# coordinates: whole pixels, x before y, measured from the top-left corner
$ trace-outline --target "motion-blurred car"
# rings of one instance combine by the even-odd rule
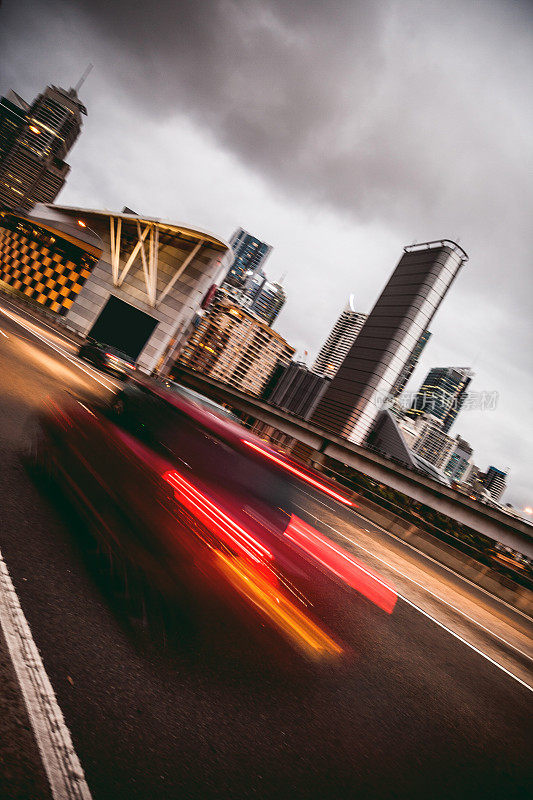
[[[92,407],[73,398],[52,407],[41,423],[41,442],[37,449],[96,524],[97,535],[126,568],[140,570],[149,585],[170,603],[183,601],[184,593],[188,604],[240,619],[253,633],[286,641],[302,653],[315,659],[337,658],[346,650],[339,621],[347,604],[359,597],[390,614],[397,598],[394,588],[302,518],[309,492],[334,504],[353,505],[337,486],[277,452],[227,416],[227,412],[201,396],[187,396],[188,390],[138,377],[127,382],[107,408]]]
[[[80,347],[78,351],[78,356],[84,360],[92,364],[99,369],[120,377],[131,374],[136,368],[134,360],[128,355],[116,348],[106,344],[91,340],[86,340]]]

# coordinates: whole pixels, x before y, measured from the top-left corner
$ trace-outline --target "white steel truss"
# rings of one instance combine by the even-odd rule
[[[185,270],[196,256],[205,242],[201,236],[197,243],[181,264],[177,266],[175,273],[157,297],[159,241],[159,224],[148,222],[142,230],[140,220],[136,220],[137,236],[137,242],[121,269],[122,217],[115,218],[110,215],[110,246],[111,266],[113,282],[116,287],[120,287],[139,255],[141,259],[145,285],[147,303],[154,308],[158,307],[175,285]]]

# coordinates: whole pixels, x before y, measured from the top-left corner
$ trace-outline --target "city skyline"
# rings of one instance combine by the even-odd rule
[[[70,161],[73,170],[58,202],[80,206],[153,208],[166,217],[197,221],[226,233],[240,224],[275,246],[269,270],[274,274],[289,267],[286,304],[276,327],[296,347],[316,355],[347,295],[355,287],[361,308],[370,308],[382,288],[401,244],[448,234],[459,238],[471,255],[470,263],[432,327],[433,335],[408,385],[416,386],[434,363],[464,363],[475,368],[477,388],[500,393],[496,411],[464,411],[460,432],[475,445],[478,462],[510,465],[509,501],[530,506],[530,486],[527,468],[529,446],[518,420],[530,408],[528,376],[523,373],[522,353],[528,348],[529,325],[522,305],[528,296],[526,269],[529,240],[526,224],[529,191],[521,166],[527,145],[505,136],[509,121],[530,123],[521,98],[526,8],[516,5],[512,11],[495,2],[486,13],[484,52],[467,36],[479,21],[473,6],[465,6],[453,34],[459,36],[447,56],[455,4],[438,19],[428,12],[419,15],[415,39],[420,43],[433,30],[432,52],[422,48],[416,57],[419,68],[437,51],[436,76],[409,87],[417,97],[437,80],[436,102],[459,121],[443,121],[442,133],[428,129],[432,156],[423,137],[410,146],[408,135],[421,119],[415,105],[407,116],[396,119],[393,69],[382,74],[385,102],[378,117],[346,60],[346,75],[354,82],[354,107],[341,110],[343,138],[349,133],[354,111],[369,110],[368,125],[377,151],[369,158],[357,126],[352,131],[350,148],[338,151],[344,179],[333,173],[333,162],[313,156],[313,169],[307,169],[310,143],[302,136],[300,174],[285,142],[279,143],[280,171],[265,161],[265,136],[275,136],[269,124],[247,150],[241,136],[230,138],[218,124],[218,106],[206,88],[196,101],[186,94],[191,85],[190,73],[180,74],[183,85],[174,95],[171,113],[133,80],[134,56],[126,38],[111,39],[125,59],[112,69],[107,34],[99,41],[100,22],[87,11],[48,4],[45,15],[51,21],[40,42],[44,5],[23,3],[3,10],[11,39],[3,47],[2,94],[12,88],[24,97],[37,95],[44,83],[73,84],[89,60],[97,65],[83,89],[83,99],[92,111]],[[495,115],[482,81],[488,62],[501,38],[501,26],[513,37],[513,48],[506,47],[507,63],[493,78],[503,90],[506,106]],[[323,16],[302,26],[274,4],[272,14],[286,32],[310,33]],[[452,80],[459,74],[476,98],[474,114],[466,113]],[[73,41],[71,49],[57,46],[73,28],[81,30],[86,22],[85,35]],[[391,33],[399,47],[407,38],[404,25],[396,19]],[[377,34],[372,23],[378,11],[369,13],[363,28],[375,46]],[[293,69],[280,86],[296,101]],[[171,59],[164,35],[157,58]],[[254,18],[260,33],[270,36],[268,24]],[[348,49],[344,38],[336,52],[345,59]],[[243,31],[231,19],[231,36],[238,37]],[[319,82],[317,108],[323,109],[324,96]],[[135,131],[124,125],[124,119],[136,119]],[[315,237],[316,231],[328,229],[328,237]],[[206,61],[203,75],[214,78]],[[255,124],[256,106],[247,110]],[[315,128],[319,141],[328,131]],[[335,12],[344,17],[350,12],[339,7]],[[398,107],[408,107],[399,94]],[[317,174],[320,164],[330,172]],[[362,65],[354,55],[354,70]],[[407,3],[407,18],[414,11]],[[181,190],[176,193],[173,174]]]

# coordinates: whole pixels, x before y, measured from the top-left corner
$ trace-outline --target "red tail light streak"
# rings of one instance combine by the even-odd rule
[[[392,613],[397,600],[397,593],[383,579],[361,564],[357,560],[296,516],[292,515],[284,535],[323,566],[331,571],[350,586],[389,614]]]
[[[309,484],[319,489],[341,503],[350,506],[354,506],[354,503],[347,498],[336,492],[326,485],[287,462],[278,457],[273,453],[252,442],[242,439],[241,441],[247,446],[254,450],[275,463],[279,466],[295,475]]]
[[[163,476],[164,480],[174,488],[177,501],[184,506],[213,533],[239,554],[253,560],[255,562],[263,563],[273,558],[271,552],[249,533],[228,516],[201,492],[184,478],[176,471],[168,471]]]

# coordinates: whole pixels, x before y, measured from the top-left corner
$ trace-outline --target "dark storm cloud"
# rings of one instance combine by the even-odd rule
[[[527,244],[531,204],[531,186],[524,171],[531,73],[531,6],[498,2],[384,2],[284,0],[139,3],[99,0],[80,0],[75,4],[56,2],[55,6],[91,35],[114,64],[113,79],[142,110],[165,119],[184,109],[213,132],[222,145],[285,191],[332,206],[361,220],[383,220],[408,233],[408,239],[456,236],[482,256],[484,274],[496,278],[501,270],[501,254],[487,243],[497,228],[506,229],[506,239],[514,238],[516,279],[524,281]],[[512,306],[512,287],[504,283],[502,300]],[[476,292],[489,293],[484,282],[476,279]]]
[[[83,0],[74,5],[118,60],[124,89],[135,93],[145,109],[165,117],[182,108],[208,123],[224,144],[273,179],[360,214],[381,217],[385,212],[403,221],[419,214],[424,224],[428,214],[452,204],[461,209],[484,202],[485,224],[492,224],[507,207],[507,189],[523,169],[519,154],[531,72],[531,16],[527,5],[485,2],[356,2],[293,0],[264,0],[260,2],[159,2],[151,7],[144,3]]]
[[[524,359],[531,345],[530,310],[533,197],[530,176],[532,131],[531,92],[533,25],[531,4],[490,0],[392,0],[385,2],[280,0],[146,3],[92,0],[9,3],[4,7],[11,75],[23,76],[28,69],[28,51],[44,71],[36,86],[49,81],[48,64],[60,72],[63,45],[50,31],[60,27],[66,51],[87,50],[98,66],[86,87],[92,92],[91,118],[100,113],[101,124],[115,124],[113,135],[126,137],[130,153],[136,140],[146,155],[143,120],[156,119],[162,127],[185,114],[213,136],[221,147],[295,203],[330,210],[355,224],[374,224],[394,233],[400,245],[445,236],[460,239],[472,257],[437,317],[431,352],[448,363],[465,363],[481,348],[488,355],[480,389],[508,390],[507,374],[514,382],[496,424],[515,442],[521,437],[515,421],[532,410]],[[305,309],[328,306],[326,299],[316,297],[317,278],[306,287],[303,266],[297,296],[290,296],[282,318],[287,336],[302,329]],[[103,163],[99,153],[85,175],[85,189],[93,182],[126,182],[127,164]],[[355,253],[335,260],[335,280],[349,292],[358,278]],[[333,303],[326,318],[309,330],[309,342],[316,348],[339,309]],[[374,289],[377,294],[395,263],[384,264]],[[149,157],[163,162],[168,154],[153,152]],[[504,434],[498,452],[505,451]]]

